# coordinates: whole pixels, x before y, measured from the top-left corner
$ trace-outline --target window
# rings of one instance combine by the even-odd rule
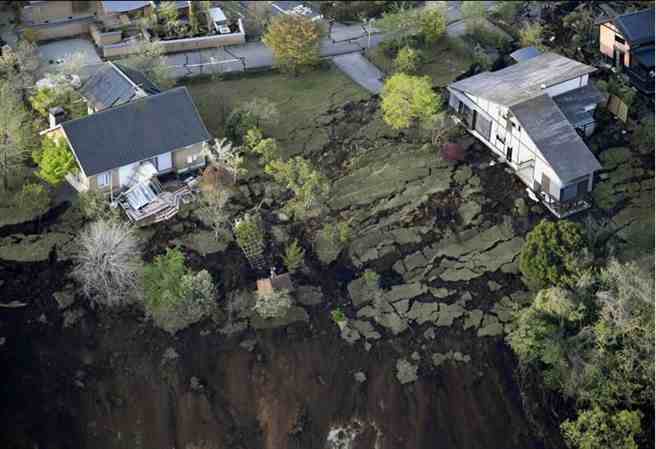
[[[624,45],[626,42],[622,37],[616,34],[614,39],[616,40],[614,41],[620,44]]]
[[[98,187],[108,187],[111,182],[111,172],[105,172],[98,175],[97,176],[97,183]]]
[[[496,140],[502,142],[500,143],[505,144],[505,138],[503,138],[499,135],[497,133],[496,138]]]

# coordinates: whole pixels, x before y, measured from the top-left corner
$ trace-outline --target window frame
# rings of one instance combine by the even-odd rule
[[[111,185],[112,181],[112,172],[110,171],[105,171],[107,172],[100,173],[96,176],[96,180],[98,188],[99,187],[107,187]],[[105,180],[105,182],[101,182],[101,180]]]

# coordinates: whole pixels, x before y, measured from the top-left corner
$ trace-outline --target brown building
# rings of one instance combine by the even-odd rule
[[[649,9],[621,15],[605,21],[600,24],[599,40],[600,44],[600,52],[608,58],[617,69],[626,73],[634,86],[641,91],[648,94],[654,94],[654,59],[655,9]]]

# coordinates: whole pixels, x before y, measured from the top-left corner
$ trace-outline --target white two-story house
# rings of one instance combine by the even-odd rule
[[[602,168],[579,134],[590,135],[594,129],[594,111],[603,98],[599,92],[589,81],[589,75],[595,68],[553,53],[544,53],[495,72],[486,72],[455,82],[448,86],[450,106],[470,132],[510,166],[526,185],[530,193],[540,199],[550,211],[560,218],[590,207],[585,198],[592,188],[594,172]]]

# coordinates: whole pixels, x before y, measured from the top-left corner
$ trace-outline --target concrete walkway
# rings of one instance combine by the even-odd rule
[[[350,53],[337,56],[331,58],[335,65],[355,82],[374,94],[378,94],[382,91],[383,85],[382,81],[384,74],[375,66],[370,62],[360,53]]]

